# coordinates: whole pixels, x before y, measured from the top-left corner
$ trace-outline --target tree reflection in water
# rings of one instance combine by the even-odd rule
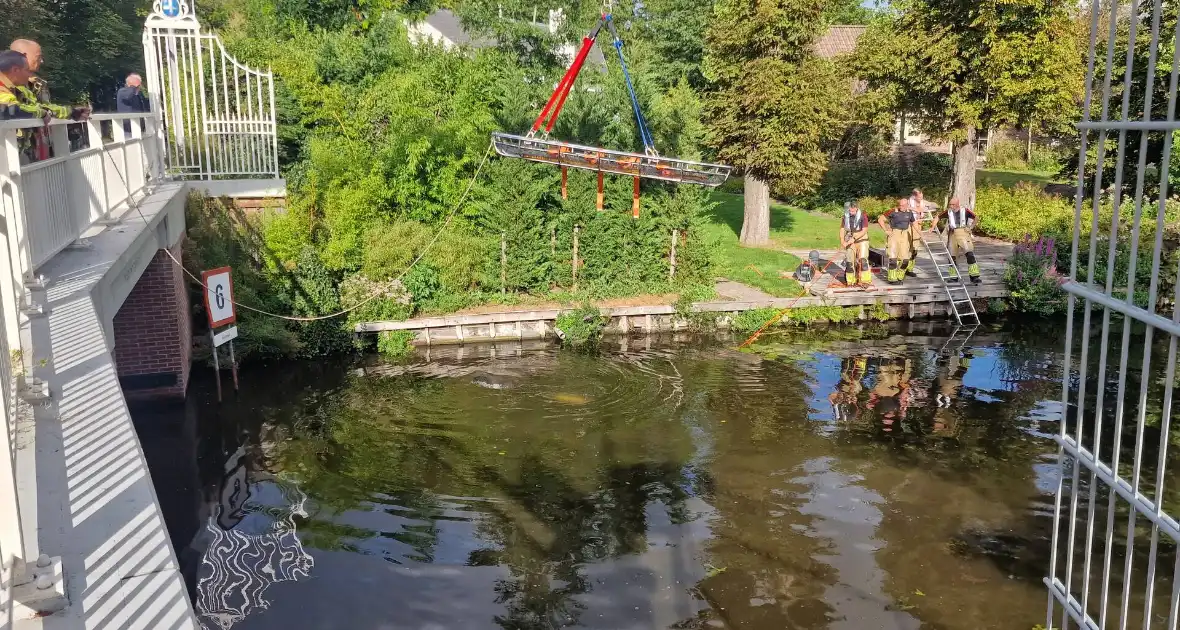
[[[1052,523],[1044,511],[1056,419],[1038,412],[1060,396],[1055,341],[1049,335],[985,331],[963,347],[945,347],[950,333],[880,328],[860,339],[766,335],[755,355],[712,345],[590,357],[544,349],[503,356],[467,347],[467,359],[433,348],[431,365],[389,366],[372,361],[340,383],[286,388],[239,419],[269,471],[293,478],[309,498],[298,531],[304,545],[341,566],[360,566],[377,558],[395,567],[442,566],[493,576],[469,596],[495,605],[462,618],[445,609],[430,611],[443,625],[527,630],[574,626],[620,629],[737,627],[755,629],[854,627],[1031,627],[1043,616],[1044,592],[1034,568],[1047,546],[1041,535]],[[472,382],[475,373],[496,375],[497,390]],[[387,602],[373,601],[374,624]],[[277,598],[275,606],[315,606]],[[332,573],[325,578],[347,584],[348,575]]]

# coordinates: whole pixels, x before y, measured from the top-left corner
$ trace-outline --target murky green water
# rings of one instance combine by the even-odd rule
[[[208,381],[196,380],[187,413],[137,411],[139,424],[166,417],[179,428],[164,438],[145,438],[157,485],[194,599],[207,627],[248,629],[723,628],[762,630],[829,628],[1030,628],[1043,620],[1056,455],[1060,342],[1041,331],[979,331],[967,342],[946,330],[909,328],[846,341],[768,338],[762,355],[738,353],[725,343],[611,346],[595,357],[541,347],[487,346],[431,350],[430,363],[288,365],[243,373],[243,395],[217,406]]]

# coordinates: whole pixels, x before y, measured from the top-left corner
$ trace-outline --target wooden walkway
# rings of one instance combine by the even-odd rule
[[[899,286],[887,285],[882,273],[875,273],[874,286],[868,290],[843,286],[842,253],[820,251],[824,264],[834,257],[835,261],[824,275],[813,283],[808,294],[792,298],[780,298],[760,293],[755,289],[742,293],[741,298],[694,303],[692,309],[696,313],[715,313],[718,326],[726,328],[734,313],[765,308],[783,309],[811,306],[862,307],[861,311],[880,303],[893,318],[904,319],[950,317],[947,307],[947,295],[937,276],[932,261],[923,253],[918,260],[918,278],[909,278]],[[357,333],[373,333],[382,331],[409,330],[415,333],[415,343],[425,345],[556,338],[553,322],[566,308],[544,308],[540,309],[508,309],[499,312],[475,314],[456,314],[399,321],[379,321],[358,323],[353,330]],[[651,334],[683,330],[689,327],[672,305],[605,307],[600,310],[610,320],[605,332],[609,334]],[[976,245],[983,281],[980,285],[967,284],[969,294],[979,302],[980,311],[986,310],[985,300],[1009,295],[1003,281],[1004,264],[1012,249],[1010,244],[980,238]]]

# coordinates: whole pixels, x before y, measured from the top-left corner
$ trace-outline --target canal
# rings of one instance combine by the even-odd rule
[[[755,353],[736,352],[732,341],[609,341],[596,356],[539,344],[436,348],[404,365],[373,358],[257,367],[242,372],[242,392],[218,404],[207,368],[197,368],[185,405],[132,409],[183,572],[202,622],[213,629],[599,629],[1030,628],[1043,621],[1054,495],[1062,347],[1051,326],[987,327],[967,339],[943,328],[899,324],[866,331],[768,335]]]

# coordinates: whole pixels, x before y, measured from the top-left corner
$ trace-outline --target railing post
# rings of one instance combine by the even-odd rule
[[[159,184],[163,178],[165,170],[163,161],[164,151],[164,139],[162,134],[159,116],[158,112],[154,111],[144,117],[144,137],[150,139],[144,142],[145,150],[145,157],[148,167],[148,180],[153,184]]]
[[[141,124],[141,119],[133,119],[130,124],[131,136],[127,141],[129,146],[132,145],[136,146],[136,158],[134,162],[134,173],[128,172],[129,184],[134,184],[134,190],[138,191],[143,189],[146,182],[144,158],[145,156],[145,143],[143,139],[143,130]],[[131,164],[131,158],[127,156],[128,163]],[[131,151],[128,150],[125,155]]]
[[[95,192],[99,202],[99,207],[96,215],[102,220],[109,219],[110,200],[107,188],[107,171],[109,167],[107,163],[101,130],[101,122],[94,120],[87,120],[86,125],[90,149],[98,151],[101,166]]]
[[[32,278],[33,265],[31,247],[23,205],[23,195],[21,189],[20,152],[17,140],[17,129],[6,129],[0,132],[0,172],[7,176],[11,182],[2,193],[9,240],[12,278],[18,294],[23,294],[23,285]],[[10,327],[18,324],[9,322]]]

